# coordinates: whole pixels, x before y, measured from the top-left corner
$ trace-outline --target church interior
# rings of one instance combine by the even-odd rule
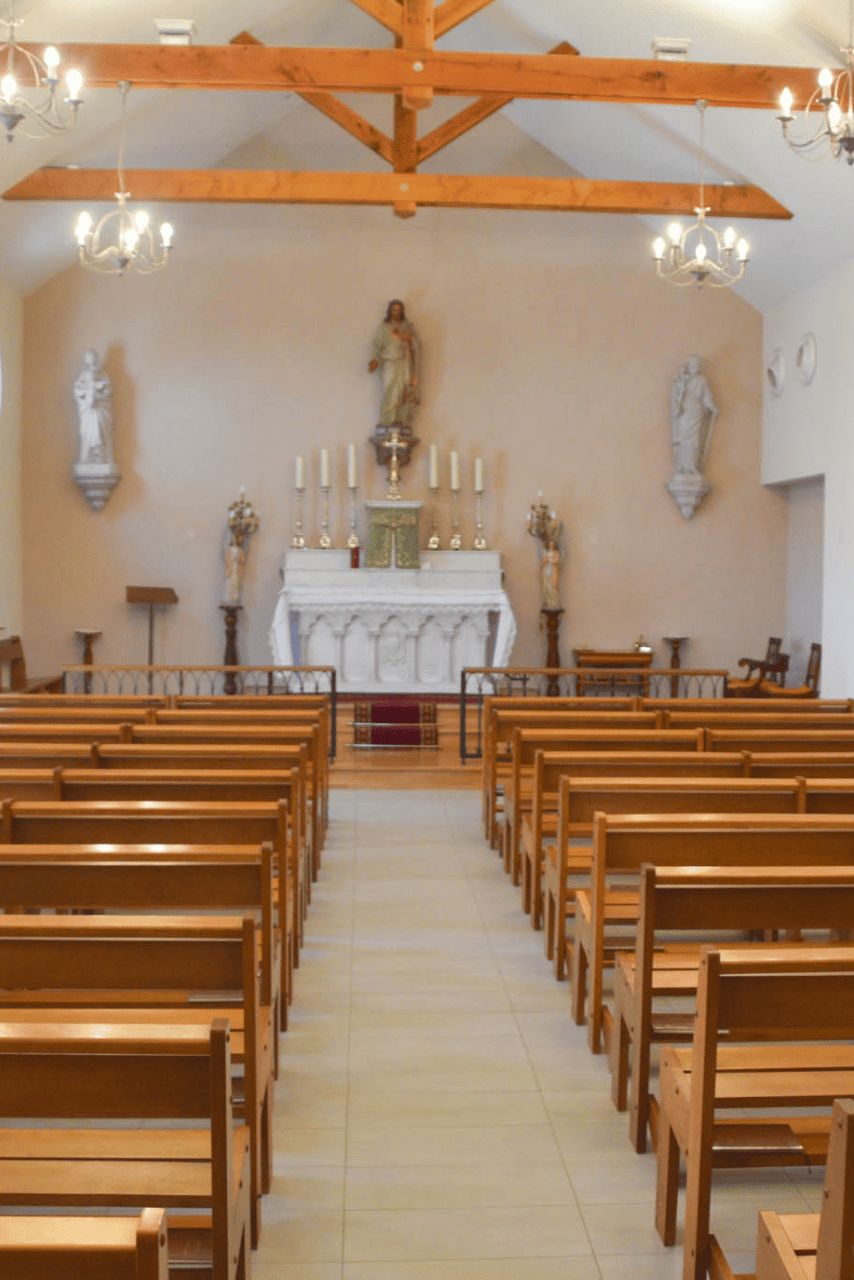
[[[141,0],[1,0],[0,128],[0,534],[0,1130],[0,1279],[454,1280],[854,1280],[854,653],[851,244],[854,147],[854,0],[611,0],[593,7],[552,0],[201,0],[169,19]]]

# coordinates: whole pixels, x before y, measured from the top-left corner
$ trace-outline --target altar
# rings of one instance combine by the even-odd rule
[[[499,553],[490,551],[420,551],[420,568],[350,568],[350,551],[304,549],[286,552],[283,579],[270,634],[273,659],[277,665],[331,665],[336,668],[338,692],[377,693],[393,692],[458,693],[462,667],[508,665],[516,634],[516,622],[503,586]]]

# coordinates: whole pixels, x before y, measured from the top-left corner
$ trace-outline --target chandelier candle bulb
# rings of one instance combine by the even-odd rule
[[[450,451],[450,487],[452,492],[458,492],[460,487],[459,457],[457,451]]]
[[[474,489],[475,493],[483,493],[484,486],[483,475],[483,459],[479,457],[475,459],[474,468]]]
[[[300,455],[295,458],[295,488],[302,491],[305,487],[305,457]]]
[[[356,449],[354,444],[349,444],[347,451],[347,481],[349,489],[356,489],[358,486],[356,460]]]
[[[171,249],[172,243],[174,232],[172,225],[167,222],[161,225],[160,230],[161,238],[164,249]]]
[[[436,444],[431,444],[429,450],[429,488],[432,490],[438,490],[439,484],[439,467],[438,448]]]
[[[66,76],[66,84],[69,94],[69,100],[72,104],[79,103],[83,80],[82,74],[77,69],[70,69]]]
[[[780,95],[780,106],[783,117],[788,120],[792,118],[793,94],[789,88],[785,86]]]
[[[325,448],[320,450],[320,488],[330,488],[330,454],[328,449]]]

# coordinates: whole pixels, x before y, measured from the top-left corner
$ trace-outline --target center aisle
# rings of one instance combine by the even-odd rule
[[[479,793],[471,791],[334,791],[320,882],[315,889],[276,1095],[274,1188],[263,1204],[262,1247],[252,1260],[255,1280],[672,1280],[681,1275],[682,1249],[664,1250],[654,1230],[655,1158],[630,1151],[626,1119],[612,1109],[606,1061],[589,1055],[582,1031],[570,1021],[568,986],[557,984],[497,858],[482,838]],[[738,1270],[752,1270],[759,1208],[793,1212],[819,1208],[822,1175],[796,1183],[785,1172],[763,1171],[762,1176],[734,1175],[714,1193],[713,1224]]]

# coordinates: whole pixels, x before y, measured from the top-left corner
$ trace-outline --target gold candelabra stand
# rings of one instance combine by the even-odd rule
[[[358,486],[349,486],[351,502],[351,526],[346,545],[352,550],[360,547],[358,534],[356,529],[357,509],[357,498]]]
[[[307,545],[303,532],[303,500],[305,491],[303,487],[295,487],[295,500],[294,533],[292,539],[291,545],[293,549],[306,549]]]
[[[321,486],[322,500],[322,524],[321,533],[318,540],[318,549],[332,549],[333,545],[329,532],[329,497],[331,486]]]
[[[431,534],[427,544],[428,550],[440,550],[440,540],[438,528],[437,508],[436,504],[438,491],[438,487],[431,487],[430,491],[433,503],[432,514],[432,521]]]

